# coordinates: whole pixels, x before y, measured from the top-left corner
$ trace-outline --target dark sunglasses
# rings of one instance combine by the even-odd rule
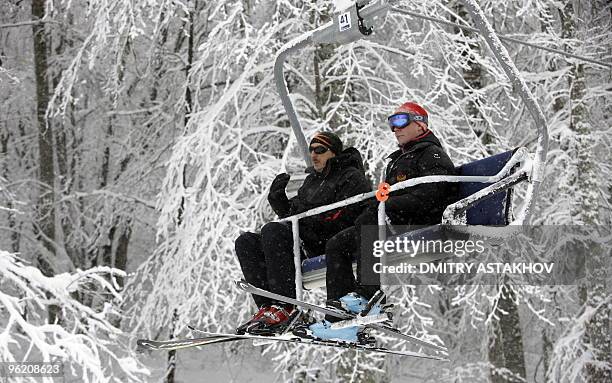
[[[313,152],[317,154],[323,154],[327,152],[330,149],[324,146],[315,146],[317,147],[310,146],[309,149],[310,152]]]
[[[398,113],[392,115],[388,117],[388,121],[391,131],[395,131],[395,129],[402,129],[409,125],[411,122],[416,121],[427,123],[427,117],[418,115],[414,115],[407,113]]]

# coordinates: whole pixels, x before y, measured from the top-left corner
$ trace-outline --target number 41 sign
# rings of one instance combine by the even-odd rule
[[[347,30],[351,28],[351,25],[350,12],[346,12],[338,16],[339,20],[339,28],[340,32]]]

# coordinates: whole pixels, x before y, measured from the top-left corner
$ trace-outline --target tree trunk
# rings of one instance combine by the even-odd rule
[[[586,291],[585,308],[592,308],[596,310],[591,319],[587,324],[584,342],[593,348],[592,362],[587,363],[586,368],[586,372],[587,382],[612,382],[612,369],[610,366],[612,359],[612,348],[610,336],[610,322],[611,304],[608,296],[606,283],[607,271],[611,254],[604,251],[605,247],[595,244],[589,248],[589,253],[586,262],[586,268],[587,272],[586,279],[588,283],[586,287]]]
[[[16,215],[10,209],[14,208],[13,202],[10,198],[7,202],[7,215],[8,227],[10,231],[11,243],[11,251],[18,254],[20,246],[20,231],[21,225],[17,226]],[[0,131],[0,157],[8,158],[8,150],[10,138],[11,135],[9,129],[5,126],[5,130]],[[9,174],[9,169],[7,161],[5,161],[2,171],[2,177],[8,181],[10,177]]]
[[[46,111],[49,101],[47,46],[45,27],[45,23],[36,23],[32,25],[33,33],[35,71],[37,102],[36,106],[38,130],[39,158],[39,180],[44,189],[40,191],[38,201],[38,223],[37,236],[42,243],[46,251],[39,254],[37,261],[42,273],[47,276],[53,276],[55,269],[55,196],[54,151],[52,125],[47,122]],[[43,18],[45,13],[45,0],[32,0],[32,20],[39,20]],[[51,324],[56,321],[59,308],[55,306],[49,306],[48,320]]]
[[[189,75],[192,67],[194,55],[194,34],[195,32],[194,21],[199,9],[197,0],[195,0],[193,7],[188,16],[189,21],[188,46],[187,56],[188,60],[185,70],[185,79],[186,83],[185,92],[185,109],[184,126],[187,127],[190,119],[190,115],[193,111],[193,102],[191,89],[189,85]],[[166,378],[166,383],[174,383],[174,379],[176,370],[176,350],[168,351],[168,372]],[[172,325],[170,331],[170,339],[175,338],[175,325],[178,321],[178,313],[175,308],[174,312]],[[184,199],[182,199],[181,204],[177,213],[178,217],[178,226],[181,226],[184,209]],[[186,187],[186,166],[183,169],[183,186]]]
[[[73,168],[70,162],[71,157],[69,151],[68,142],[69,138],[74,136],[74,124],[70,125],[70,119],[62,118],[54,123],[55,139],[55,146],[58,176],[58,192],[60,200],[63,196],[70,195],[72,190],[74,175]],[[80,256],[81,251],[77,248],[71,246],[70,243],[75,227],[70,217],[71,210],[70,207],[71,202],[58,205],[58,213],[60,226],[57,239],[62,245],[67,255],[75,268],[85,268],[89,265],[87,265],[84,258]],[[66,46],[71,44],[66,37],[68,25],[60,28],[56,28],[57,31],[54,45],[52,40],[50,46],[56,45],[51,49],[58,59],[64,54]],[[61,78],[61,70],[56,70],[52,79],[52,90],[57,87]],[[60,14],[67,12],[61,8],[61,4],[55,4],[55,13]],[[69,26],[72,21],[72,17],[70,14],[65,21]],[[73,114],[72,105],[69,110],[69,113]]]
[[[542,331],[542,357],[541,361],[543,365],[542,369],[544,378],[546,377],[550,365],[550,361],[553,354],[554,340],[555,339],[553,329],[548,327],[544,327]],[[546,381],[546,379],[543,380]]]
[[[167,360],[168,362],[168,366],[166,376],[166,382],[169,383],[175,382],[174,381],[176,370],[176,350],[168,351],[168,356]],[[170,330],[170,339],[174,339],[175,328],[178,321],[178,314],[176,308],[173,313],[172,322]]]
[[[548,17],[545,15],[551,15],[554,11],[554,7],[551,5],[546,8],[547,13],[541,12],[540,17],[541,22],[540,25],[540,29],[542,33],[552,34],[556,33],[554,23],[555,21],[553,17]],[[564,107],[565,101],[564,97],[562,95],[553,96],[554,100],[552,107],[552,112],[556,113]],[[547,71],[553,72],[558,69],[557,61],[551,59],[547,65]],[[546,82],[543,79],[542,83]]]
[[[522,333],[518,309],[515,300],[515,295],[512,290],[505,285],[500,286],[501,294],[498,303],[498,312],[499,320],[493,323],[494,337],[489,348],[489,360],[494,367],[491,371],[491,381],[495,383],[519,382],[522,379],[526,379],[526,374],[525,361],[523,351]],[[503,373],[501,369],[507,370],[512,374]]]
[[[462,52],[462,56],[467,57],[469,67],[466,69],[462,69],[463,79],[470,89],[477,90],[482,89],[483,85],[482,76],[482,68],[474,56],[475,53],[480,53],[480,46],[474,42],[469,42],[468,47]],[[483,117],[474,98],[473,91],[465,89],[465,93],[469,100],[467,104],[467,114],[475,124],[472,127],[484,146],[491,144],[493,140]],[[455,10],[458,16],[465,20],[471,20],[470,14],[466,10],[462,2],[456,2],[454,6]],[[474,37],[474,33],[454,27],[454,33],[458,34],[462,32],[466,38],[471,39]],[[451,21],[456,22],[456,18],[451,17]]]
[[[95,260],[95,264],[115,268],[126,271],[128,256],[128,247],[131,234],[131,227],[128,219],[122,219],[122,209],[113,209],[113,214],[109,222],[103,218],[98,226],[98,235],[106,238],[100,240],[104,241],[99,248],[99,253]],[[114,133],[113,128],[113,122],[110,118],[108,125],[106,134],[107,144],[104,149],[101,171],[100,189],[106,188],[108,185],[110,174],[111,151],[110,144]],[[129,155],[121,161],[119,171],[113,180],[117,181],[120,174],[124,172],[130,159]],[[118,275],[117,280],[120,287],[123,288],[125,284],[124,277]],[[120,319],[117,319],[112,322],[116,327],[120,327]],[[113,299],[112,294],[105,295],[109,301]]]
[[[126,271],[128,256],[128,247],[131,235],[131,226],[129,222],[119,226],[121,234],[120,234],[115,252],[115,255],[113,263],[113,267],[121,270]],[[125,282],[124,277],[117,277],[118,285],[123,289]]]
[[[498,369],[502,369],[505,364],[503,352],[503,341],[502,334],[499,328],[500,326],[499,321],[493,321],[489,329],[488,350],[488,357],[491,367],[490,374],[492,383],[504,382],[503,378],[499,376]]]

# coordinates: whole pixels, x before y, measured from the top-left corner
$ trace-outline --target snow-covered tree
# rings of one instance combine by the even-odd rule
[[[111,346],[113,337],[125,337],[124,346],[135,337],[169,338],[187,335],[186,323],[226,332],[252,312],[253,305],[231,282],[241,276],[232,244],[241,231],[255,230],[275,218],[265,199],[270,181],[285,170],[297,176],[305,168],[271,75],[276,52],[287,42],[329,21],[333,10],[352,4],[348,1],[224,0],[210,3],[200,0],[122,0],[86,2],[35,1],[0,3],[0,183],[1,249],[15,281],[33,277],[32,264],[40,256],[54,266],[37,278],[46,286],[56,280],[62,297],[27,313],[24,322],[40,328],[46,307],[58,302],[58,322],[49,324],[59,339],[79,333],[108,347],[103,351],[85,346],[86,355],[99,355],[99,371],[67,352],[61,356],[97,377],[125,356]],[[310,47],[286,62],[286,82],[308,138],[317,130],[333,130],[363,154],[368,175],[374,184],[380,179],[385,157],[396,145],[386,126],[386,117],[398,104],[411,99],[428,107],[431,125],[456,165],[521,146],[535,147],[536,126],[478,33],[417,18],[406,13],[390,12],[371,38],[340,46],[324,45]],[[388,291],[401,308],[396,324],[404,331],[433,339],[440,337],[449,345],[452,363],[443,367],[352,352],[287,345],[267,346],[260,351],[272,356],[280,377],[287,381],[381,380],[486,381],[495,377],[573,382],[609,373],[609,337],[602,336],[610,306],[601,283],[579,287],[481,286],[475,280],[471,286],[392,286]],[[530,225],[610,225],[610,71],[599,66],[515,43],[504,43],[543,110],[552,136],[544,183]],[[497,31],[514,38],[609,62],[611,13],[605,1],[485,0],[478,2]],[[392,1],[392,6],[464,25],[472,25],[461,1],[414,1]],[[28,293],[40,299],[55,290],[4,289],[1,293],[13,307]],[[78,321],[75,309],[104,320],[103,330],[90,331],[90,319]],[[8,339],[29,340],[11,323],[0,347],[9,347]],[[131,360],[121,367],[131,379],[140,379]],[[539,243],[518,244],[508,256],[517,256]],[[540,367],[531,355],[544,344],[546,351]],[[606,257],[589,260],[594,270],[605,270]],[[305,298],[322,303],[324,291],[309,291]],[[515,205],[523,203],[525,189],[516,188]],[[167,381],[173,379],[175,356],[171,353]],[[241,344],[239,350],[260,350]],[[119,309],[119,289],[125,296]],[[544,237],[549,246],[561,246]]]

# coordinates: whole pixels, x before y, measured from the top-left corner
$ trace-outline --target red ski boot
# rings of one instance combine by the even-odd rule
[[[272,305],[265,310],[253,326],[249,326],[247,331],[251,334],[268,336],[277,335],[283,333],[287,328],[293,324],[299,314],[299,310],[296,310],[294,305]]]
[[[270,306],[262,306],[252,317],[252,318],[238,327],[236,328],[235,332],[239,335],[243,335],[248,332],[250,332],[249,329],[254,326],[258,326],[259,325],[259,321],[262,317],[266,311],[270,309]]]

